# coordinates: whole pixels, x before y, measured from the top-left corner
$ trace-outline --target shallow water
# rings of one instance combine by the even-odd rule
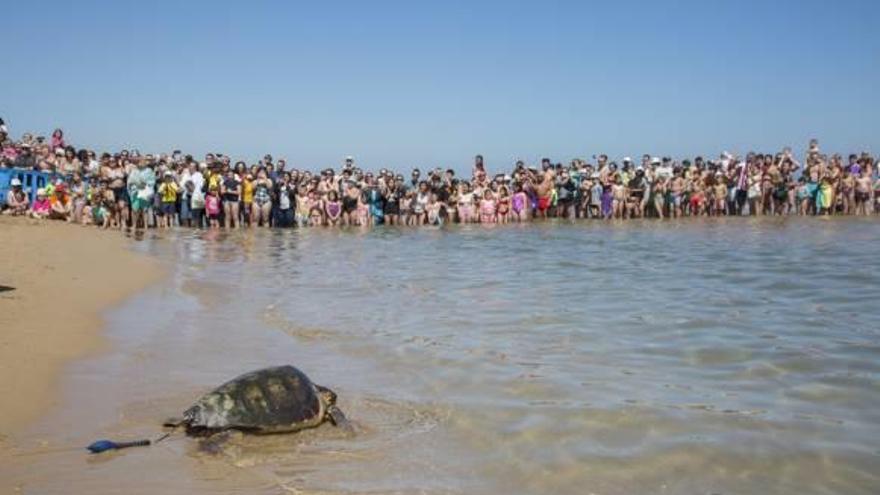
[[[410,230],[246,232],[157,233],[137,247],[169,261],[174,270],[170,281],[137,297],[108,317],[112,350],[69,366],[59,407],[11,443],[17,453],[0,475],[12,477],[25,493],[115,493],[123,485],[128,493],[595,493],[599,494],[712,493],[879,493],[880,485],[880,266],[876,256],[880,225],[875,219],[732,219],[667,222],[590,223]],[[154,435],[161,420],[179,412],[199,394],[243,371],[279,363],[295,363],[315,381],[334,389],[357,431],[353,438],[328,425],[297,435],[233,438],[216,454],[201,453],[195,441],[177,436],[155,447],[93,457],[62,449],[105,437],[126,439]]]

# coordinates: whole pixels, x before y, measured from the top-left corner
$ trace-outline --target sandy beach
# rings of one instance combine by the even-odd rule
[[[0,264],[0,285],[14,288],[0,292],[0,359],[4,370],[0,375],[0,397],[16,399],[0,401],[0,441],[39,416],[56,404],[56,383],[63,366],[71,360],[101,349],[102,341],[102,312],[158,279],[163,271],[159,263],[125,248],[129,240],[116,231],[104,231],[56,222],[42,222],[17,218],[0,217],[4,251]]]

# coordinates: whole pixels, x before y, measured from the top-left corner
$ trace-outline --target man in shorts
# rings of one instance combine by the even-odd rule
[[[555,173],[553,169],[550,165],[550,160],[545,158],[542,162],[544,170],[540,180],[535,186],[535,190],[537,198],[537,206],[538,216],[545,219],[552,202],[552,194],[554,190],[555,182]]]

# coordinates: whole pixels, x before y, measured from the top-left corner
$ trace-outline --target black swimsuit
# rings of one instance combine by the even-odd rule
[[[357,199],[348,196],[344,196],[342,200],[342,211],[345,213],[351,213],[357,210]]]
[[[399,199],[399,195],[397,191],[395,191],[390,193],[388,197],[384,206],[384,215],[400,215]]]
[[[238,188],[239,182],[233,178],[233,179],[224,179],[224,185],[227,190],[234,189]],[[230,193],[228,192],[223,194],[223,198],[224,202],[237,202],[239,199],[239,195],[236,193]]]

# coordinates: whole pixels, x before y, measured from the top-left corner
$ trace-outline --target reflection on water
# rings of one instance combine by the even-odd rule
[[[43,454],[35,464],[17,461],[14,476],[37,493],[69,493],[71,486],[107,494],[134,469],[139,493],[191,493],[245,490],[250,493],[652,493],[877,493],[880,489],[880,339],[880,273],[875,255],[880,226],[870,219],[733,219],[676,223],[564,224],[420,230],[165,233],[173,239],[144,242],[140,247],[175,263],[175,276],[167,286],[151,290],[111,316],[112,353],[71,366],[64,406],[17,441],[22,452],[51,437],[50,446],[108,436],[152,435],[159,421],[184,409],[197,395],[243,371],[284,362],[299,365],[317,382],[335,389],[358,434],[352,439],[328,425],[296,435],[233,438],[215,457],[201,454],[193,441],[176,438],[160,446],[83,464],[83,455]],[[104,404],[95,406],[94,390],[102,390]]]

